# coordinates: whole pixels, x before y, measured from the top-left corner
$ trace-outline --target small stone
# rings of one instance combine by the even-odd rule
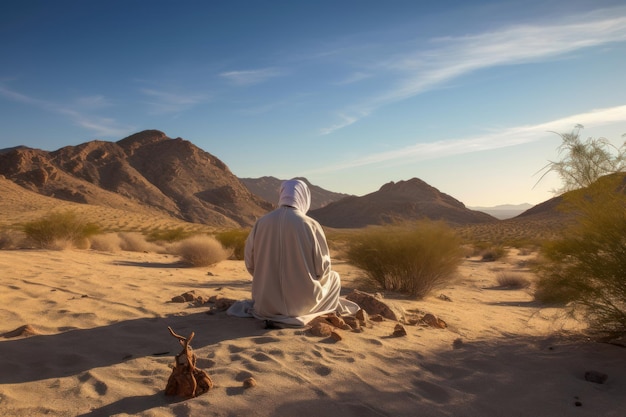
[[[343,340],[343,337],[341,332],[337,329],[333,329],[331,332],[330,336],[333,340],[337,342]]]
[[[407,333],[404,327],[400,324],[396,324],[393,332],[393,336],[396,337],[400,337],[407,336]]]
[[[334,329],[333,326],[328,323],[327,323],[320,321],[315,321],[311,326],[310,331],[314,336],[323,337],[330,337]]]
[[[384,319],[382,315],[379,314],[375,314],[370,316],[370,320],[376,322],[382,322]]]
[[[438,298],[444,301],[451,302],[452,302],[452,299],[446,295],[442,293],[442,294],[439,295]]]
[[[422,318],[422,322],[423,322],[428,325],[428,326],[442,329],[447,327],[447,324],[442,320],[438,318],[434,315],[430,313],[426,313]]]
[[[576,407],[581,407],[582,405],[583,404],[579,401],[576,401],[575,404]]]
[[[608,375],[601,372],[595,371],[591,370],[593,371],[589,371],[585,372],[584,377],[587,381],[595,383],[602,384],[608,379]]]
[[[185,301],[184,297],[180,295],[172,297],[171,302],[176,303],[184,303]]]
[[[250,388],[257,386],[257,381],[252,377],[247,377],[243,382],[243,387],[247,389]]]

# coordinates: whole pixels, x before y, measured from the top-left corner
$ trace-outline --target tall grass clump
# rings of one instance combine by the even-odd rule
[[[621,332],[626,331],[626,196],[624,192],[626,177],[621,173],[602,178],[590,187],[563,195],[565,204],[576,213],[576,222],[565,230],[562,237],[545,245],[541,253],[544,260],[538,267],[539,280],[537,284],[535,298],[542,302],[566,304],[573,310],[578,307],[583,309],[584,315],[596,330],[616,331]]]
[[[231,250],[234,258],[238,260],[243,260],[246,240],[250,232],[250,229],[234,229],[215,234],[215,238],[222,244],[223,247]]]
[[[65,212],[57,212],[51,213],[38,220],[31,221],[23,225],[23,230],[29,240],[37,247],[51,249],[58,248],[65,248],[70,246],[77,247],[88,247],[88,238],[100,232],[100,227],[95,224],[87,222],[71,211]]]
[[[368,280],[382,289],[406,293],[417,298],[423,298],[432,290],[448,282],[462,260],[463,252],[460,239],[452,229],[443,222],[421,221],[416,223],[367,228],[353,236],[349,243],[346,255],[348,262],[361,269],[366,273]]]
[[[173,246],[174,253],[180,256],[183,261],[197,267],[208,266],[217,263],[226,259],[230,256],[231,252],[223,247],[219,241],[213,237],[206,235],[197,235],[183,240],[177,243]]]

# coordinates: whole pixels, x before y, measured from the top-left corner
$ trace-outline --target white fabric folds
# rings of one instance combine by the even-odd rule
[[[228,311],[230,315],[242,317],[252,316],[256,318],[301,327],[317,316],[332,312],[343,314],[354,314],[359,308],[357,304],[339,297],[341,286],[339,274],[331,269],[331,261],[325,235],[319,223],[306,215],[310,205],[310,192],[306,184],[299,180],[290,180],[282,183],[280,192],[279,207],[258,220],[247,239],[245,250],[245,266],[252,276],[252,302],[245,300],[234,304]]]

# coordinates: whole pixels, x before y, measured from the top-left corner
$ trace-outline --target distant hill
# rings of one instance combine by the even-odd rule
[[[415,178],[405,181],[391,182],[384,185],[377,191],[361,197],[348,197],[316,210],[309,211],[310,216],[318,220],[322,225],[338,228],[358,228],[370,225],[377,225],[397,221],[416,220],[426,218],[434,220],[443,220],[452,224],[465,224],[494,222],[498,220],[489,214],[468,209],[461,202],[429,185],[420,179]]]
[[[280,186],[283,180],[270,176],[266,176],[258,178],[240,178],[243,184],[254,194],[275,205],[277,204],[279,195]],[[333,202],[349,196],[348,194],[338,193],[326,190],[318,186],[311,184],[306,178],[298,177],[297,179],[304,181],[308,186],[311,192],[311,210],[323,207]]]
[[[214,225],[220,227],[252,226],[256,219],[271,209],[272,205],[251,193],[228,168],[221,160],[181,138],[171,139],[162,132],[155,130],[147,130],[130,136],[117,142],[93,141],[74,146],[68,146],[52,152],[22,147],[7,149],[0,153],[0,175],[31,191],[62,200],[127,210],[139,206],[190,222]]]
[[[474,206],[468,207],[469,209],[483,212],[491,215],[498,219],[502,220],[515,217],[516,216],[533,207],[533,205],[526,203],[522,204],[514,205],[500,205],[489,207]]]

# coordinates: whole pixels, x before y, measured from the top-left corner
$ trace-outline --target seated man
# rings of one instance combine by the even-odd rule
[[[355,313],[359,307],[354,303],[339,297],[341,286],[339,274],[331,269],[331,261],[325,235],[319,223],[305,214],[310,209],[310,192],[306,184],[299,180],[289,180],[282,183],[278,208],[258,220],[247,239],[245,250],[245,264],[252,277],[252,308],[242,312],[242,306],[239,302],[229,309],[229,314],[241,316],[253,316],[260,319],[291,325],[304,325],[317,316],[331,312],[346,313]]]

